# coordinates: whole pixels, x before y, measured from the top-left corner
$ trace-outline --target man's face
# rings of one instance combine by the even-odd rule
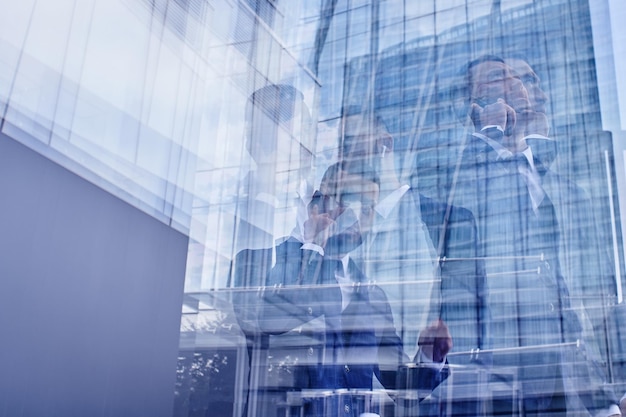
[[[329,212],[335,223],[335,232],[329,239],[325,249],[330,257],[343,257],[361,244],[364,236],[371,230],[375,213],[374,208],[378,200],[379,186],[375,182],[365,179],[360,175],[346,173],[340,170],[338,174],[337,189],[329,197],[334,201]]]
[[[546,113],[546,108],[547,96],[540,86],[540,79],[530,66],[523,59],[511,59],[506,61],[508,64],[521,80],[528,93],[528,97],[532,108],[535,112],[542,113]]]
[[[486,61],[478,64],[470,69],[470,74],[472,82],[471,89],[471,94],[472,102],[478,103],[481,107],[495,103],[498,99],[502,99],[517,112],[529,111],[531,107],[527,91],[518,76],[504,63],[496,61]]]
[[[370,231],[374,218],[374,209],[377,203],[379,194],[379,186],[375,182],[368,180],[357,174],[343,174],[341,180],[338,192],[338,201],[339,205],[342,209],[351,211],[358,220],[361,235]]]

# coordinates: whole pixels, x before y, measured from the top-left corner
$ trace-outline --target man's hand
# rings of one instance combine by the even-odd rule
[[[425,356],[435,362],[441,363],[445,361],[446,356],[453,346],[452,339],[448,328],[444,321],[440,320],[437,320],[421,332],[418,340],[418,344]]]
[[[304,224],[304,237],[305,243],[312,243],[321,247],[324,248],[329,237],[334,234],[336,227],[336,223],[333,217],[330,213],[324,213],[320,214],[318,205],[316,204],[309,209],[309,219]]]
[[[500,98],[494,103],[485,105],[483,108],[477,103],[472,103],[471,108],[471,118],[476,131],[479,132],[484,128],[488,126],[496,126],[500,127],[505,135],[510,135],[515,127],[516,125],[517,119],[515,110],[510,106],[506,104],[504,100]]]

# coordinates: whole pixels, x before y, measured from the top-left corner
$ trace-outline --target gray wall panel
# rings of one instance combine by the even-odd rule
[[[181,305],[188,238],[9,138],[1,134],[0,142],[0,341],[0,416],[170,416],[172,410]]]

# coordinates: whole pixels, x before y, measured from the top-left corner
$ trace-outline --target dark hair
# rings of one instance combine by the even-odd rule
[[[302,93],[292,86],[279,84],[271,84],[257,90],[251,94],[248,100],[246,111],[246,120],[250,120],[253,112],[257,109],[263,111],[269,118],[277,123],[287,121],[293,118],[295,103],[304,99]]]
[[[465,72],[469,77],[470,73],[470,70],[474,67],[480,64],[487,62],[496,62],[505,63],[504,59],[498,56],[486,54],[479,57],[469,62],[465,67]]]
[[[468,62],[458,72],[457,83],[452,83],[450,95],[454,104],[454,108],[457,118],[464,121],[469,111],[471,99],[472,77],[472,68],[486,62],[498,62],[506,64],[505,60],[498,56],[486,54]]]
[[[483,55],[469,62],[461,69],[460,74],[463,80],[463,88],[468,99],[471,93],[472,79],[471,77],[473,68],[483,63],[488,62],[498,62],[504,64],[506,64],[504,60],[501,57],[493,55]]]
[[[305,101],[302,93],[292,86],[281,84],[271,84],[257,90],[250,95],[246,104],[245,117],[247,125],[247,129],[254,129],[254,120],[256,112],[261,112],[278,126],[279,124],[287,122],[293,118],[296,110],[296,103]],[[251,135],[247,132],[246,147],[253,159],[260,149],[270,152],[276,150],[276,138],[268,137],[254,138],[261,143],[252,143]]]
[[[528,58],[526,55],[520,52],[512,52],[502,56],[503,60],[504,59],[505,63],[510,60],[514,59],[515,60],[521,60],[525,62],[530,66],[532,67]]]

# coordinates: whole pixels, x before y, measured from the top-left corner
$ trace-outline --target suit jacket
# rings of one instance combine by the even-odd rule
[[[499,160],[497,152],[483,140],[472,135],[463,153],[457,182],[453,190],[455,204],[471,210],[477,222],[479,246],[478,255],[484,258],[489,288],[489,306],[492,317],[490,325],[492,348],[524,347],[548,344],[557,344],[566,341],[564,326],[573,321],[564,312],[569,311],[569,300],[567,286],[561,273],[559,261],[559,228],[550,198],[546,195],[536,211],[533,208],[525,180],[514,163]],[[519,375],[523,384],[523,391],[527,398],[535,394],[549,398],[555,388],[559,372],[560,352],[548,349],[541,352],[524,353],[494,356],[494,365],[519,366]]]
[[[490,338],[488,325],[491,317],[487,300],[487,285],[483,260],[478,257],[477,229],[474,217],[470,211],[458,206],[445,204],[420,195],[420,207],[422,219],[427,226],[432,240],[435,244],[439,262],[437,271],[441,282],[437,291],[433,292],[432,305],[439,306],[429,321],[440,318],[447,324],[453,339],[454,347],[452,352],[465,352],[478,349],[485,349]],[[464,356],[449,359],[451,363],[466,363],[470,356]]]
[[[299,364],[296,368],[296,388],[302,389],[339,388],[354,388],[371,389],[374,375],[387,388],[394,388],[396,379],[395,372],[400,364],[409,360],[403,352],[401,340],[396,333],[388,301],[383,290],[375,285],[368,285],[364,276],[353,263],[350,267],[354,280],[362,285],[355,284],[351,299],[346,308],[342,311],[341,291],[335,278],[335,273],[338,263],[324,258],[315,251],[303,250],[299,241],[291,239],[276,247],[276,264],[268,276],[267,288],[262,298],[259,315],[259,327],[267,333],[278,335],[297,329],[309,345],[297,345],[291,356],[296,356]]]
[[[472,211],[477,221],[479,241],[479,255],[485,258],[485,266],[489,281],[489,299],[494,323],[504,326],[492,335],[495,347],[525,346],[544,343],[558,343],[564,340],[560,322],[563,308],[569,307],[568,290],[560,270],[559,253],[559,226],[548,194],[537,211],[533,209],[525,179],[511,163],[499,160],[496,151],[485,142],[472,135],[462,156],[459,179],[454,190],[454,202]]]
[[[466,209],[441,203],[422,195],[414,189],[409,189],[386,218],[377,217],[374,230],[361,247],[353,253],[355,260],[366,272],[367,277],[382,287],[390,299],[395,321],[409,354],[414,354],[419,331],[436,319],[441,318],[447,323],[454,341],[454,352],[462,352],[484,347],[489,313],[485,298],[486,294],[485,278],[481,260],[477,258],[476,226],[472,214]],[[450,360],[456,363],[466,363],[470,355],[456,357]]]
[[[541,171],[543,188],[553,204],[559,227],[559,258],[562,271],[572,297],[572,305],[580,310],[586,308],[590,311],[602,311],[601,305],[605,305],[607,301],[606,294],[615,294],[614,264],[606,261],[612,257],[606,252],[611,249],[598,241],[599,234],[590,199],[583,189],[555,172],[549,170]],[[597,314],[590,314],[588,318],[593,327],[603,330],[604,326],[604,318]],[[594,343],[598,343],[603,339],[600,335],[592,337],[594,329],[589,326],[585,329],[587,339],[595,339]],[[606,347],[598,346],[598,351],[602,351]]]
[[[611,309],[605,314],[605,307],[599,306],[606,303],[606,294],[615,293],[613,265],[605,260],[612,258],[604,252],[608,249],[598,241],[599,232],[593,213],[591,202],[584,189],[556,172],[549,170],[549,165],[539,165],[538,170],[542,177],[542,186],[554,206],[559,229],[559,255],[560,265],[572,297],[570,303],[573,309],[578,312],[578,316],[565,321],[565,339],[569,341],[579,339],[583,340],[584,355],[575,355],[565,373],[575,375],[586,374],[584,378],[573,378],[573,388],[578,392],[592,392],[592,395],[586,394],[581,395],[582,403],[591,414],[597,414],[598,409],[605,409],[619,402],[611,388],[604,383],[607,379],[607,370],[603,364],[608,360],[599,352],[606,352],[607,347],[603,335],[606,330],[606,321],[613,319],[614,313]],[[577,318],[581,318],[581,326],[577,326]]]

